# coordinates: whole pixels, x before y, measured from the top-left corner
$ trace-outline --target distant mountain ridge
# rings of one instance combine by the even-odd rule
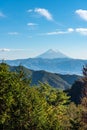
[[[60,89],[61,89],[68,94],[69,97],[70,95],[70,100],[76,104],[82,103],[81,102],[82,94],[84,84],[82,80],[82,77],[78,75],[65,75],[53,73],[51,73],[44,71],[36,71],[30,70],[22,66],[22,68],[24,72],[29,78],[29,79],[33,79],[31,81],[31,86],[36,85],[40,86],[39,85],[40,81],[42,83],[46,83],[50,85],[55,88]],[[20,70],[20,66],[10,66],[10,70],[12,71],[16,71],[16,72]]]
[[[21,64],[22,65],[32,70],[44,70],[50,72],[56,73],[67,74],[74,74],[81,75],[82,73],[82,69],[84,64],[85,65],[87,64],[87,60],[75,59],[70,58],[66,56],[65,55],[58,52],[56,52],[52,50],[49,50],[43,54],[40,55],[36,58],[21,59],[13,60],[6,60],[5,62],[10,65],[13,66],[17,66]],[[1,60],[0,62],[2,62]],[[57,58],[58,57],[60,58]]]
[[[38,82],[47,83],[50,85],[55,88],[66,90],[71,88],[72,84],[78,79],[81,77],[77,75],[64,75],[53,73],[48,72],[44,71],[36,71],[30,70],[27,68],[22,66],[22,68],[24,72],[27,76],[29,79],[33,79],[31,81],[31,85],[37,85],[40,83]],[[20,70],[20,66],[10,66],[10,70],[13,71],[19,72],[18,71]]]
[[[35,58],[38,58],[49,59],[62,58],[67,58],[69,57],[64,54],[56,50],[50,49],[49,50],[40,55]]]
[[[64,74],[74,74],[81,75],[82,73],[82,69],[84,64],[85,65],[87,64],[87,60],[74,59],[66,58],[49,59],[35,58],[28,58],[30,59],[25,59],[9,60],[5,61],[6,63],[12,66],[17,66],[21,64],[22,65],[32,70],[44,70],[50,72]]]

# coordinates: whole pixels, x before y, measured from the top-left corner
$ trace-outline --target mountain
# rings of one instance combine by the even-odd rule
[[[33,79],[31,81],[31,85],[37,85],[40,83],[38,82],[47,83],[53,87],[65,90],[68,89],[70,89],[72,85],[76,80],[80,78],[80,76],[76,75],[64,75],[53,73],[48,72],[44,71],[36,71],[30,70],[25,67],[22,66],[22,69],[29,79]],[[20,70],[20,66],[10,66],[10,70],[13,71],[19,72],[18,71]]]
[[[35,58],[27,58],[29,59],[25,59],[9,60],[5,61],[6,63],[12,66],[17,66],[21,64],[22,65],[32,70],[44,70],[50,72],[56,73],[67,74],[75,74],[79,75],[80,74],[81,76],[82,72],[83,65],[87,64],[87,60],[74,59],[66,58],[49,59]]]
[[[56,51],[51,49],[47,51],[40,55],[35,58],[38,58],[49,59],[62,58],[67,58],[69,57],[64,54],[58,51]]]
[[[51,73],[44,71],[34,71],[32,75],[32,84],[34,84],[38,85],[39,82],[46,83],[47,83],[52,86],[56,88],[65,89],[67,89],[71,87],[70,83],[69,85],[68,83],[69,82],[67,82],[60,77],[60,76],[53,73]]]
[[[44,71],[36,71],[30,70],[25,67],[22,66],[22,68],[24,72],[29,78],[30,79],[32,79],[31,84],[31,86],[35,85],[39,85],[39,82],[46,83],[47,83],[53,87],[55,88],[62,89],[68,94],[69,97],[70,95],[70,101],[74,102],[76,104],[80,104],[81,102],[81,98],[83,97],[82,92],[84,88],[84,84],[82,80],[82,77],[78,75],[71,75],[69,74],[65,75],[53,73],[48,72]],[[20,70],[20,66],[10,66],[10,70],[13,71],[19,72],[18,71]]]

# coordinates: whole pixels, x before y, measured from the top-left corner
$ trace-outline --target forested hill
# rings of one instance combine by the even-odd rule
[[[43,83],[47,83],[53,87],[63,89],[63,90],[71,88],[72,84],[78,79],[81,77],[77,75],[67,75],[69,74],[65,75],[59,74],[47,72],[42,70],[43,71],[37,71],[31,70],[25,67],[21,66],[10,66],[10,70],[13,71],[20,71],[20,69],[22,69],[27,77],[30,79],[31,79],[31,85],[38,85],[41,81]]]
[[[83,79],[83,84],[79,82],[75,82],[75,83],[70,92],[71,96],[71,98],[75,97],[75,95],[76,99],[80,98],[80,102],[81,101],[79,105],[76,105],[70,101],[70,96],[66,96],[68,95],[63,91],[58,89],[56,89],[47,84],[40,83],[39,86],[34,86],[30,87],[29,80],[27,80],[26,76],[30,76],[29,73],[32,75],[32,71],[27,69],[22,66],[14,67],[10,67],[9,71],[9,66],[3,63],[1,64],[0,65],[0,130],[86,130],[87,128],[87,78],[87,68],[84,68],[85,71]],[[17,72],[12,72],[12,71],[16,71]],[[72,93],[74,96],[72,97]],[[78,97],[76,94],[77,93]]]

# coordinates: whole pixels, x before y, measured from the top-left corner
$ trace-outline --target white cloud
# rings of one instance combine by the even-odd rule
[[[31,26],[37,26],[39,24],[33,23],[29,23],[26,25]]]
[[[67,31],[70,32],[74,32],[74,29],[72,28],[68,28]]]
[[[51,14],[47,9],[41,8],[35,8],[34,12],[38,13],[39,15],[44,16],[47,20],[51,20],[52,22],[53,19]]]
[[[11,49],[4,48],[0,48],[0,52],[9,52],[10,50]]]
[[[40,15],[41,16],[45,17],[47,20],[52,21],[53,21],[53,19],[52,15],[47,9],[43,8],[36,8],[34,9],[30,9],[26,11],[29,13],[36,13]]]
[[[80,10],[76,10],[75,13],[79,15],[80,17],[86,21],[87,21],[87,10],[78,9]]]
[[[66,34],[74,32],[74,29],[73,28],[69,28],[65,31],[58,31],[45,33],[45,35],[57,35],[62,34]]]
[[[49,32],[44,35],[57,35],[62,34],[66,34],[68,32],[60,31],[57,31],[53,32]]]
[[[70,34],[74,32],[74,33],[78,33],[82,35],[87,36],[87,28],[74,28],[76,29],[70,28],[65,29],[67,30],[61,31],[63,30],[59,30],[57,29],[56,31],[52,32],[50,32],[39,34],[40,36],[49,35],[47,36],[53,35],[57,35]],[[57,30],[58,30],[58,31],[57,32]]]
[[[77,28],[74,30],[78,33],[82,34],[83,35],[87,35],[87,28]]]
[[[13,51],[11,52],[18,51],[26,51],[31,49],[12,49],[4,48],[0,48],[0,52],[9,52]]]
[[[5,16],[1,11],[0,13],[0,17],[5,17]]]
[[[8,35],[19,35],[19,33],[17,32],[8,32]]]

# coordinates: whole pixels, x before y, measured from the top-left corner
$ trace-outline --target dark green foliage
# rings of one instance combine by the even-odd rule
[[[19,128],[23,126],[24,128],[24,123],[26,118],[25,113],[26,115],[25,111],[27,110],[27,99],[25,94],[24,94],[27,88],[25,88],[24,84],[20,79],[20,78],[16,73],[12,73],[8,71],[8,67],[4,64],[5,65],[1,64],[0,67],[1,68],[2,68],[0,72],[0,125],[1,123],[0,127],[2,126],[6,129],[12,130],[14,127],[15,125],[18,129]]]
[[[74,103],[70,103],[70,105],[68,107],[67,112],[69,116],[70,123],[71,125],[70,126],[70,130],[80,130],[81,126],[81,121],[82,109],[80,105],[76,106]]]
[[[82,92],[83,98],[82,96],[81,102],[82,108],[83,106],[82,113],[82,121],[84,130],[86,130],[87,128],[87,65],[86,65],[84,66],[83,67],[83,78],[82,78],[84,85]]]
[[[70,100],[75,103],[78,104],[82,103],[81,102],[81,99],[83,96],[82,92],[83,90],[84,83],[80,80],[77,81],[76,80],[74,84],[73,84],[71,89],[67,91],[69,96],[70,96]]]
[[[24,71],[22,66],[19,66],[19,69],[13,72],[9,71],[9,67],[4,63],[3,63],[1,64],[0,65],[0,129],[3,130],[73,130],[78,129],[76,130],[81,130],[80,127],[82,128],[83,126],[81,119],[81,114],[83,111],[83,107],[79,106],[78,107],[74,104],[70,104],[69,102],[69,98],[61,89],[61,91],[57,89],[53,88],[49,85],[40,83],[38,87],[30,87],[29,83],[30,79],[29,81],[26,74]],[[86,130],[85,129],[81,129],[84,130]]]

